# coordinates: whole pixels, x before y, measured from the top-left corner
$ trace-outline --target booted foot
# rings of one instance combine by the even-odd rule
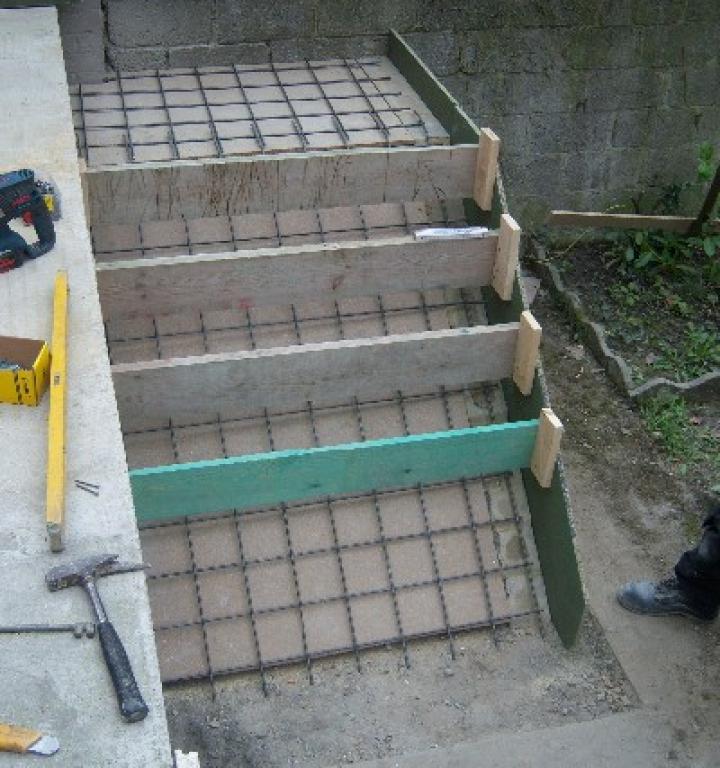
[[[681,588],[676,578],[672,577],[659,582],[644,581],[627,583],[618,590],[617,595],[618,601],[622,607],[635,613],[653,616],[677,615],[686,616],[706,621],[711,621],[716,618],[718,611],[717,606],[709,605],[690,595]]]

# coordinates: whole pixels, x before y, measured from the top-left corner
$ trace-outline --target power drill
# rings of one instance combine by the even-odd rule
[[[52,216],[45,202],[45,195],[52,194],[52,189],[44,182],[36,181],[34,171],[27,169],[22,169],[0,175],[0,272],[6,272],[22,265],[26,259],[34,259],[48,252],[54,247],[56,239]],[[10,228],[9,222],[17,218],[33,224],[38,241],[31,244],[26,242],[24,238]]]

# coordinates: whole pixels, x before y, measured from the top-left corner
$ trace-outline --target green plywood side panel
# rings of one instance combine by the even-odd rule
[[[568,499],[562,462],[558,461],[550,489],[541,488],[530,471],[524,469],[522,474],[551,617],[561,639],[567,647],[574,644],[582,619],[585,605],[583,589],[573,541],[574,536],[570,519]],[[525,398],[511,382],[502,382],[509,419],[525,419],[530,414],[537,415],[540,409],[550,405],[542,371],[537,370],[531,394]],[[506,302],[501,301],[491,288],[483,288],[483,295],[488,321],[493,324],[517,320],[524,306],[519,280],[516,275],[512,299]]]
[[[130,476],[137,518],[140,522],[234,509],[245,510],[286,503],[386,489],[409,487],[516,470],[529,466],[539,421],[534,420],[316,448],[247,455],[226,459],[133,470]]]
[[[449,134],[452,144],[477,144],[479,140],[479,130],[450,93],[437,79],[402,37],[394,29],[389,32],[388,54],[390,59]]]

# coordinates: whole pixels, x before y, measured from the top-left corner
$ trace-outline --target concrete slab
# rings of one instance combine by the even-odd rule
[[[0,569],[4,586],[0,594],[0,623],[89,621],[90,605],[78,589],[50,595],[43,582],[45,570],[66,560],[100,551],[118,552],[124,559],[137,560],[141,557],[96,288],[91,247],[84,214],[68,92],[55,8],[37,8],[20,10],[0,10],[0,77],[3,83],[4,108],[0,114],[0,172],[25,167],[47,171],[60,189],[64,216],[57,226],[57,246],[50,254],[0,277],[0,333],[50,339],[53,282],[57,268],[68,269],[70,289],[67,431],[68,519],[65,554],[50,555],[45,537],[45,478],[48,398],[36,409],[0,405],[0,443],[3,447],[0,482],[3,513],[0,519]],[[70,766],[170,766],[171,757],[145,580],[139,573],[104,579],[100,589],[130,657],[151,713],[141,724],[123,724],[98,643],[51,636],[2,637],[0,644],[3,668],[0,720],[21,723],[56,735],[62,747],[55,764]],[[77,477],[101,485],[99,498],[77,490],[71,482]],[[1,766],[26,765],[26,758],[2,754]]]
[[[667,762],[667,756],[672,740],[658,717],[644,711],[609,716],[604,718],[557,727],[509,733],[501,732],[477,741],[379,760],[358,763],[358,768],[435,768],[440,765],[446,768],[578,768],[591,765],[595,768],[616,768],[621,765],[636,768],[654,768]]]

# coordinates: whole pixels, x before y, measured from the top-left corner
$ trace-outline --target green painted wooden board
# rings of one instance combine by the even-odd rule
[[[310,449],[281,451],[216,460],[132,470],[130,476],[137,518],[141,522],[234,509],[243,510],[313,499],[456,480],[460,478],[494,474],[528,467],[536,437],[538,420],[524,421]]]
[[[561,461],[559,461],[550,488],[540,488],[531,471],[523,469],[522,475],[551,618],[563,643],[569,647],[575,643],[584,614],[585,604],[583,589],[574,545],[567,490]],[[549,404],[542,368],[537,371],[531,395],[523,397],[516,388],[503,382],[503,389],[509,417],[515,419],[527,418]],[[517,318],[524,307],[517,274],[511,301],[502,302],[492,290],[482,289],[487,317],[491,323],[505,323],[510,318]]]
[[[417,55],[403,37],[396,30],[390,30],[388,44],[388,55],[393,63],[447,131],[453,144],[477,144],[479,140],[479,130],[461,107],[457,101],[439,81]]]

